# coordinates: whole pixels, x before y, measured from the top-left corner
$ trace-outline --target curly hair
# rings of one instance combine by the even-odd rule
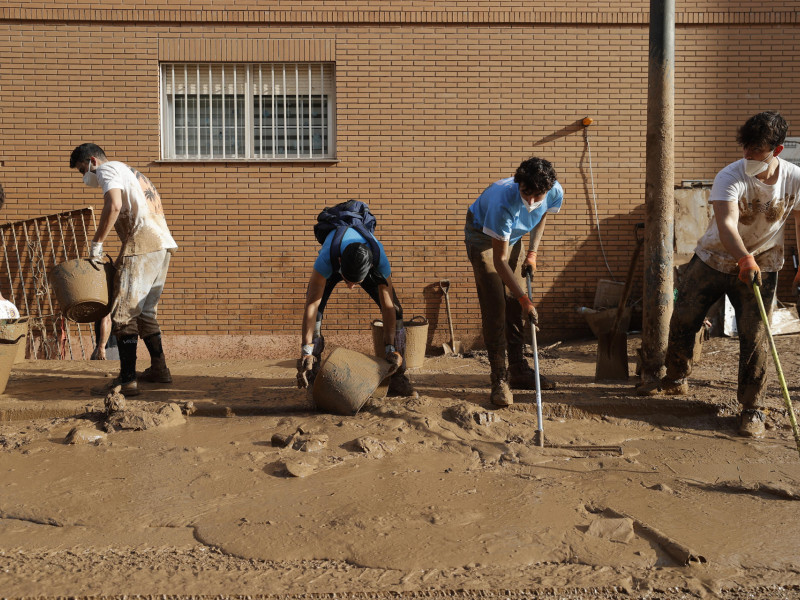
[[[767,145],[771,150],[783,144],[788,130],[788,125],[784,118],[776,111],[764,111],[753,116],[740,127],[737,134],[737,141],[744,149],[758,149]]]
[[[520,164],[515,173],[514,180],[526,193],[530,193],[537,196],[546,193],[552,188],[556,181],[556,173],[552,164],[547,160],[535,157],[531,157]]]

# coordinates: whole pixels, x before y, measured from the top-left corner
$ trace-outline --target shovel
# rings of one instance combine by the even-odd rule
[[[538,447],[544,447],[544,439],[542,409],[541,389],[539,368],[538,351],[536,333],[536,326],[529,317],[528,324],[530,328],[532,350],[534,358],[535,387],[536,397],[537,425],[537,432],[535,442]],[[529,272],[526,276],[528,298],[533,303],[532,290],[532,276]]]
[[[627,345],[627,327],[630,316],[630,310],[625,308],[631,292],[633,276],[644,239],[638,236],[638,229],[643,228],[643,224],[636,224],[636,246],[629,267],[622,295],[611,327],[608,329],[608,321],[595,323],[598,330],[598,345],[595,381],[627,380],[629,376],[629,371]]]
[[[800,432],[798,432],[798,426],[785,379],[781,366],[772,334],[770,328],[769,322],[757,282],[753,282],[753,288],[759,309],[760,314],[768,335],[769,344],[779,378],[782,393],[788,412],[798,453],[800,453]]]
[[[457,354],[461,354],[461,342],[454,339],[454,333],[449,298],[450,281],[446,279],[442,279],[439,284],[445,299],[448,322],[450,340],[449,344],[445,342],[442,347],[445,355]]]

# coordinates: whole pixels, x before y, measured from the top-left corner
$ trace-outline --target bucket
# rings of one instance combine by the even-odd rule
[[[16,348],[15,363],[24,361],[26,356],[26,351],[28,327],[28,317],[17,319],[6,319],[0,320],[0,340],[8,342],[14,343]]]
[[[416,368],[422,366],[424,362],[427,340],[429,324],[426,318],[419,315],[404,323],[406,334],[406,345],[404,359],[407,368]],[[385,347],[383,339],[383,322],[379,319],[372,321],[372,329],[373,347],[375,356],[379,358],[383,358],[385,354],[384,349]]]
[[[113,270],[111,263],[104,263],[102,269],[95,268],[88,259],[78,259],[67,261],[53,268],[50,275],[50,280],[63,314],[69,319],[78,323],[92,323],[104,317],[110,311]]]
[[[23,358],[24,356],[24,349],[27,338],[28,324],[28,318],[8,320],[0,321],[0,395],[4,392],[10,375],[13,364],[17,361],[20,346],[23,350]]]
[[[312,397],[315,407],[321,411],[341,415],[355,415],[366,403],[370,396],[377,397],[385,396],[389,379],[387,375],[391,365],[386,361],[344,348],[339,347],[334,349],[322,363],[313,383]]]

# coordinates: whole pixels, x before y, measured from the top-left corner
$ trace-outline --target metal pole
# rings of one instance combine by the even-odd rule
[[[642,377],[645,382],[662,376],[668,338],[669,321],[672,313],[673,295],[674,186],[674,70],[675,0],[651,0],[650,8],[648,94],[646,149],[645,229],[644,258],[642,352]]]

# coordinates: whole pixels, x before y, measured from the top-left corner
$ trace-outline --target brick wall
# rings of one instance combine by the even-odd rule
[[[409,2],[399,11],[373,11],[374,3],[289,2],[237,2],[237,11],[218,11],[214,2],[107,2],[97,11],[89,3],[19,2],[0,7],[0,175],[8,198],[3,218],[13,220],[100,203],[97,191],[86,188],[67,164],[72,147],[87,140],[102,145],[111,158],[124,161],[147,173],[161,192],[170,226],[182,250],[175,257],[160,312],[169,339],[185,341],[185,354],[214,350],[206,336],[260,336],[259,352],[273,356],[296,352],[305,287],[318,247],[310,230],[320,208],[351,197],[368,201],[379,220],[378,238],[386,245],[398,291],[408,316],[422,314],[431,320],[431,344],[437,346],[448,337],[443,302],[434,285],[442,278],[449,278],[457,338],[471,344],[480,342],[480,317],[471,270],[463,249],[463,220],[468,205],[494,180],[511,175],[520,161],[533,154],[553,160],[565,191],[564,209],[549,222],[540,253],[540,271],[535,283],[544,339],[564,339],[589,332],[575,306],[591,305],[599,278],[623,279],[634,243],[632,226],[643,219],[649,1],[566,3],[481,2]],[[218,60],[266,60],[289,47],[304,48],[310,61],[327,51],[336,64],[337,162],[173,162],[160,160],[158,60],[202,60],[192,52],[225,52]],[[769,11],[752,11],[746,2],[713,3],[683,2],[677,15],[675,101],[676,179],[710,179],[724,165],[740,157],[734,133],[743,120],[758,110],[779,109],[791,124],[800,122],[800,73],[793,67],[800,52],[799,19],[792,1],[771,3]],[[369,348],[368,322],[380,314],[364,293],[342,289],[335,292],[326,315],[326,328],[335,339]],[[578,125],[587,114],[596,120],[587,131]],[[789,267],[781,291],[788,296]]]

